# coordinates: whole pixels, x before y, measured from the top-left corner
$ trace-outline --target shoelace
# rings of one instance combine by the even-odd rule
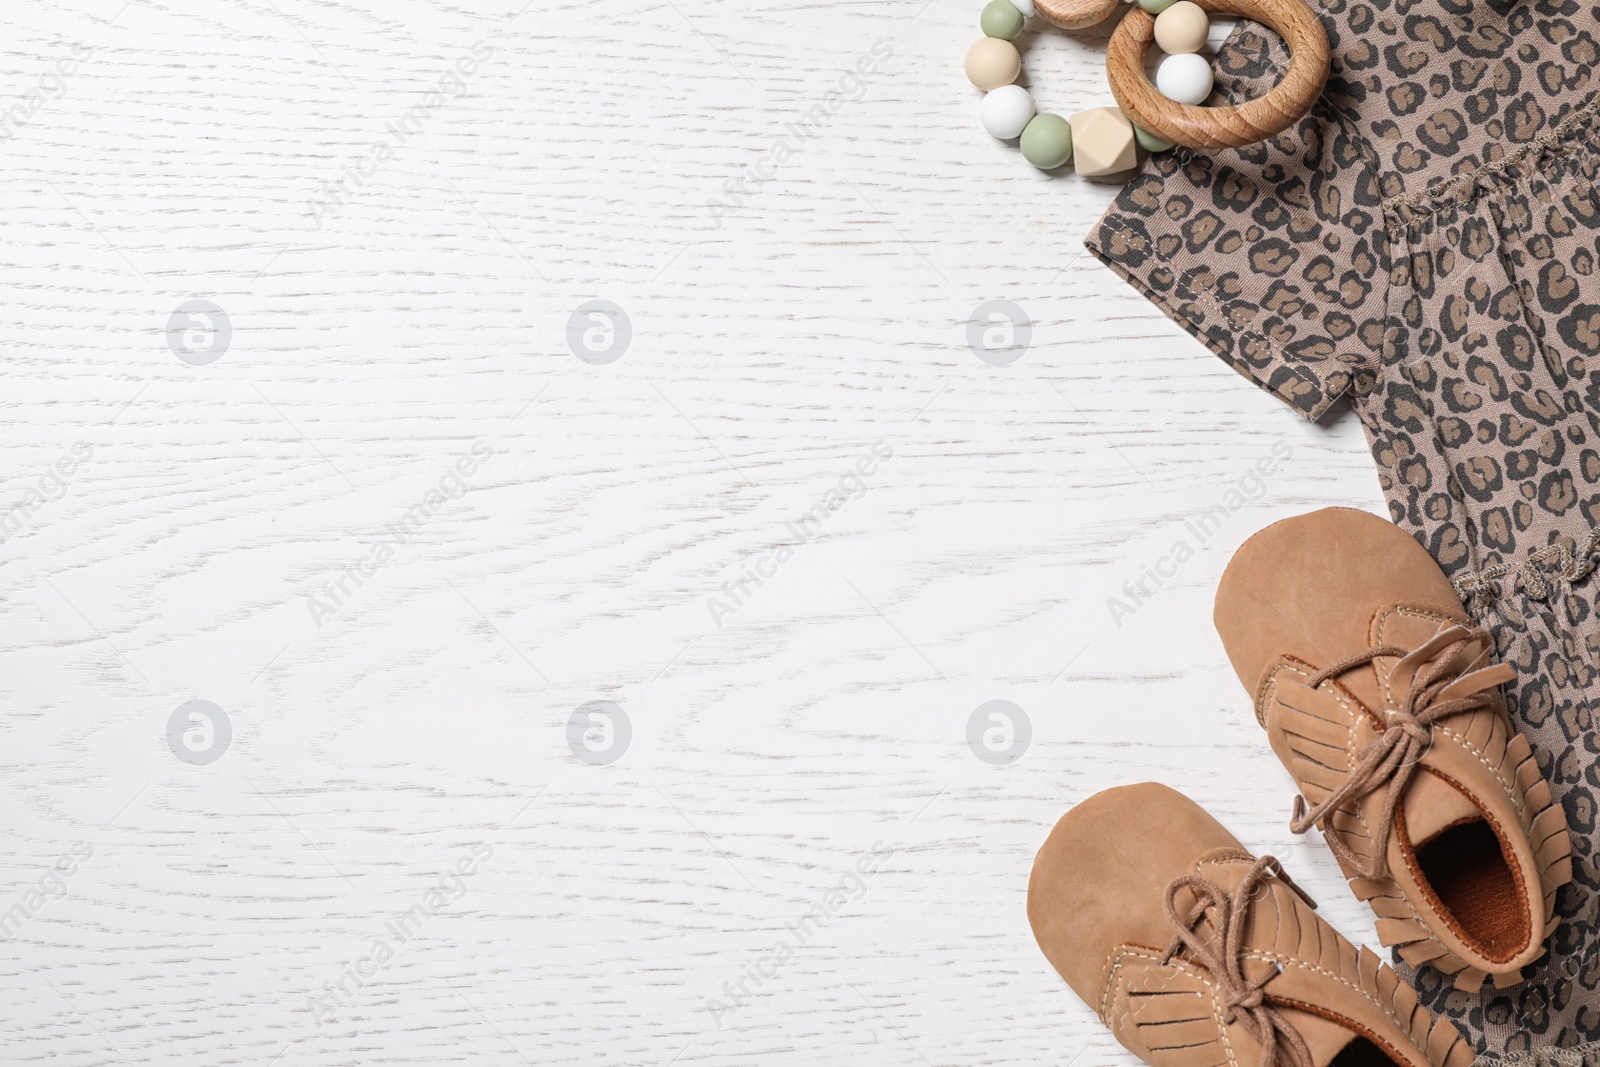
[[[1495,688],[1516,676],[1506,664],[1482,666],[1494,644],[1485,630],[1456,625],[1446,629],[1415,651],[1391,645],[1370,648],[1321,670],[1304,684],[1315,691],[1324,681],[1383,657],[1396,657],[1414,672],[1398,704],[1382,710],[1386,730],[1359,755],[1357,764],[1322,802],[1307,810],[1304,796],[1296,796],[1290,828],[1296,834],[1304,833],[1347,802],[1363,798],[1388,784],[1373,844],[1374,856],[1366,863],[1335,833],[1325,834],[1329,845],[1351,871],[1372,879],[1389,877],[1387,851],[1400,801],[1432,739],[1434,725],[1445,718],[1490,706]]]
[[[1275,1067],[1282,1048],[1295,1067],[1315,1067],[1305,1039],[1282,1011],[1265,999],[1264,987],[1282,972],[1281,966],[1268,969],[1255,979],[1247,979],[1243,971],[1242,941],[1253,894],[1268,875],[1277,877],[1299,893],[1273,856],[1264,856],[1256,860],[1231,894],[1205,876],[1189,875],[1175,879],[1167,888],[1165,903],[1167,915],[1175,930],[1175,936],[1159,960],[1163,966],[1182,950],[1190,961],[1203,968],[1217,985],[1224,1010],[1223,1023],[1241,1022],[1262,1047],[1261,1067]],[[1179,915],[1177,897],[1184,888],[1192,891],[1197,903],[1187,915]],[[1209,915],[1214,933],[1207,938],[1196,927]]]

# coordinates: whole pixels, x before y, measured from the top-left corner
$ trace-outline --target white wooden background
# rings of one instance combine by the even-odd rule
[[[1208,620],[1212,587],[1233,548],[1270,520],[1333,503],[1382,508],[1357,421],[1309,427],[1223,366],[1080,249],[1115,186],[1039,174],[981,130],[959,60],[976,31],[978,0],[887,2],[467,0],[19,0],[0,11],[7,141],[2,144],[3,505],[26,513],[0,552],[4,857],[0,905],[27,918],[0,940],[0,1063],[106,1064],[1124,1064],[1129,1062],[1042,960],[1024,918],[1032,853],[1064,809],[1103,786],[1155,777],[1191,793],[1256,849],[1278,851],[1348,936],[1371,937],[1323,847],[1287,835],[1288,782],[1254,725]],[[455,499],[320,627],[307,604],[481,439],[495,454]],[[1279,441],[1293,457],[1158,594],[1117,627],[1106,606]],[[894,456],[733,616],[713,622],[706,601],[765,552],[879,440]],[[720,228],[705,206],[880,41],[893,54]],[[337,214],[315,221],[307,201],[353,165],[475,45],[493,53]],[[1026,59],[1043,106],[1066,113],[1105,102],[1099,33],[1029,35]],[[719,1019],[710,1007],[877,842],[893,855],[741,1008]],[[313,1005],[474,846],[493,855],[321,1025]],[[1008,368],[978,360],[964,323],[988,299],[1014,300],[1033,321],[1032,349]],[[232,321],[231,347],[214,364],[191,366],[168,350],[167,318],[189,299],[214,300]],[[993,768],[967,748],[968,716],[992,698],[1024,708],[1035,738],[1020,762]],[[595,367],[568,351],[567,319],[591,298],[624,308],[634,337],[622,360]],[[566,721],[592,699],[622,705],[634,734],[622,759],[591,766],[568,750]],[[234,739],[216,762],[194,766],[168,748],[167,718],[192,698],[223,708]],[[59,489],[47,472],[79,442],[89,455]],[[93,854],[60,882],[48,872],[78,845]]]

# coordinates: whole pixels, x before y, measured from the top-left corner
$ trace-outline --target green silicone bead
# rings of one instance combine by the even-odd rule
[[[1010,41],[1016,39],[1022,32],[1024,21],[1022,13],[1008,0],[992,0],[983,8],[980,18],[980,26],[985,36]]]
[[[1157,153],[1173,148],[1174,144],[1151,133],[1134,124],[1133,127],[1136,141],[1141,148],[1150,153]]]
[[[1138,0],[1139,5],[1143,10],[1152,15],[1157,15],[1171,6],[1177,0]]]
[[[1020,139],[1020,146],[1023,156],[1029,163],[1042,170],[1052,170],[1065,164],[1072,157],[1072,137],[1070,124],[1061,116],[1049,113],[1042,113],[1034,116],[1023,130]]]

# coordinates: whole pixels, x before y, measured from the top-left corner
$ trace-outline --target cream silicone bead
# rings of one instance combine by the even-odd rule
[[[1008,41],[985,36],[981,38],[972,45],[965,57],[965,70],[969,79],[976,87],[988,91],[1014,82],[1021,72],[1021,57],[1015,46]]]
[[[1199,52],[1205,45],[1209,31],[1209,21],[1205,10],[1191,0],[1179,0],[1159,13],[1155,19],[1153,32],[1156,44],[1168,55],[1186,54]]]

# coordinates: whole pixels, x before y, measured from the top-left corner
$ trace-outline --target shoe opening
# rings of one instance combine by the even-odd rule
[[[1329,1067],[1403,1067],[1384,1051],[1364,1037],[1356,1036],[1351,1042],[1338,1052],[1330,1062]]]
[[[1529,940],[1528,916],[1520,896],[1517,876],[1491,824],[1479,819],[1452,825],[1414,850],[1421,874],[1445,910],[1476,950],[1490,959],[1509,959],[1524,948]]]

